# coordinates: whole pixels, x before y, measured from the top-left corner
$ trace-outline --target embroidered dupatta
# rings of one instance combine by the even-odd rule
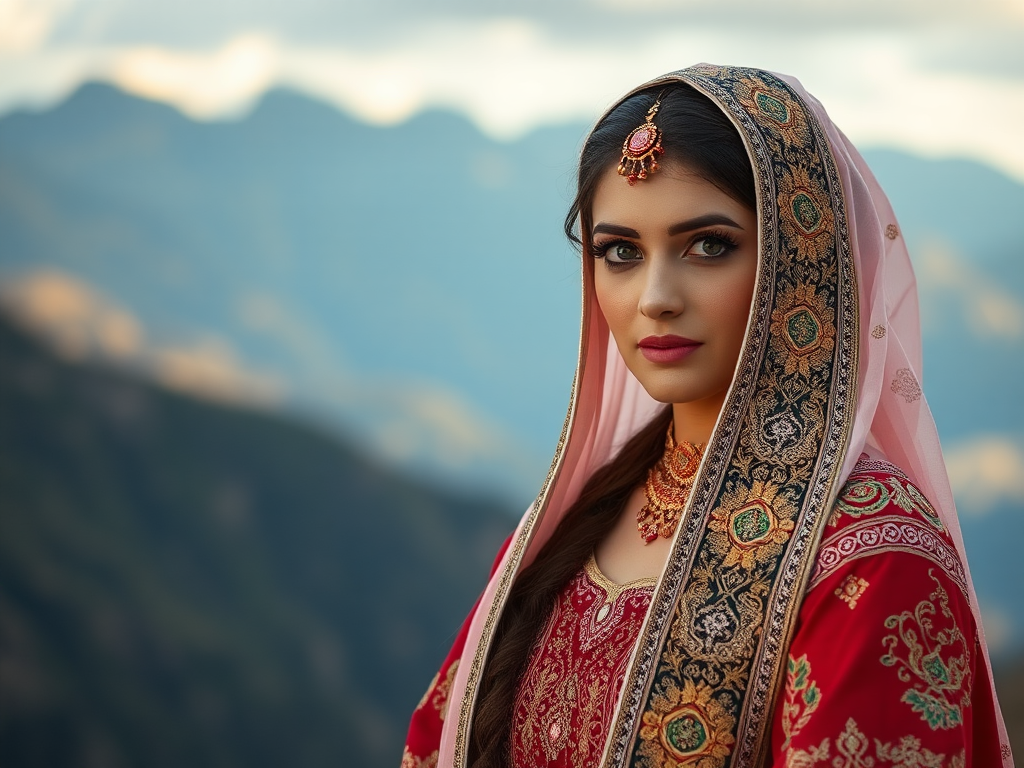
[[[736,126],[753,165],[758,203],[759,265],[748,327],[735,375],[633,653],[601,766],[691,764],[687,756],[712,760],[704,765],[757,766],[766,759],[771,742],[771,714],[787,672],[787,651],[831,508],[862,451],[870,447],[904,469],[931,502],[965,562],[963,545],[933,421],[918,384],[921,350],[916,291],[909,259],[889,203],[858,153],[796,81],[759,70],[699,65],[657,79],[637,89],[685,81],[715,102]],[[459,664],[446,669],[446,713],[436,765],[465,767],[476,692],[497,623],[515,576],[532,561],[592,474],[653,417],[659,407],[625,368],[595,301],[591,259],[584,258],[582,340],[570,407],[552,466],[541,492],[512,537],[459,641],[464,645]],[[972,610],[980,632],[977,602],[966,574]],[[678,734],[700,734],[683,744]]]

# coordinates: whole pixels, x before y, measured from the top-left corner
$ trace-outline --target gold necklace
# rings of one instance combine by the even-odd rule
[[[686,442],[676,443],[674,437],[674,425],[670,423],[667,435],[664,454],[649,471],[645,486],[646,502],[637,515],[637,528],[646,545],[654,541],[660,536],[666,539],[672,537],[680,520],[702,457],[702,446]]]

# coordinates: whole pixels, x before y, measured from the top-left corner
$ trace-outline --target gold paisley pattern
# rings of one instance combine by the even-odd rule
[[[891,383],[890,388],[893,393],[903,398],[907,404],[914,402],[922,397],[922,391],[914,372],[909,368],[901,368],[896,371],[896,375]]]
[[[888,650],[880,659],[882,665],[895,668],[900,681],[912,684],[900,698],[934,730],[955,728],[963,725],[963,709],[970,706],[971,681],[969,648],[966,639],[957,625],[949,604],[948,595],[935,575],[933,570],[929,570],[929,576],[935,584],[935,590],[912,610],[889,616],[883,625],[895,633],[884,637],[883,644]]]

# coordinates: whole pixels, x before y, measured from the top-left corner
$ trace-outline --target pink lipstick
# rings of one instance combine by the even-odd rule
[[[687,338],[673,335],[664,336],[648,336],[638,342],[638,347],[645,358],[651,362],[660,363],[671,363],[681,361],[700,346],[701,342],[694,341]]]

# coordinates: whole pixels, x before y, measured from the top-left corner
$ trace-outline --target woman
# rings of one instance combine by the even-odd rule
[[[662,77],[630,93],[600,120],[581,152],[578,195],[566,224],[583,248],[584,306],[580,360],[564,434],[543,491],[499,556],[492,578],[412,719],[403,766],[815,766],[1011,766],[1009,747],[996,702],[978,614],[935,428],[918,384],[921,348],[916,291],[907,253],[888,202],[859,155],[797,82],[758,70],[700,65]]]

